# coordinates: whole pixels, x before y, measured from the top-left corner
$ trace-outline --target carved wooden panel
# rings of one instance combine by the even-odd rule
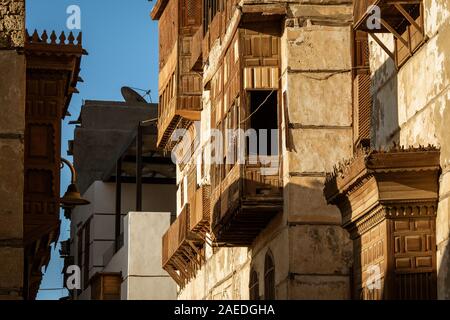
[[[391,239],[392,243],[391,247],[394,271],[393,280],[393,289],[392,296],[397,299],[436,299],[436,243],[435,232],[436,224],[434,216],[428,217],[412,217],[399,220],[389,220],[392,233]],[[420,207],[416,208],[420,213]],[[411,208],[411,214],[415,209]]]
[[[181,2],[182,22],[182,26],[185,27],[196,26],[200,26],[202,23],[202,0],[185,0]]]
[[[382,299],[385,274],[384,273],[384,266],[386,259],[386,222],[381,222],[366,233],[362,234],[360,238],[354,241],[354,250],[355,254],[354,269],[354,282],[356,286],[356,298],[366,300],[375,300]],[[380,278],[381,288],[370,287],[372,283],[371,278],[377,270],[381,270]]]
[[[62,107],[64,105],[63,96],[64,85],[66,81],[66,75],[48,72],[44,73],[29,71],[27,78],[27,91],[25,143],[25,185],[24,208],[24,238],[30,243],[39,238],[39,233],[32,230],[40,230],[44,227],[53,225],[55,229],[59,221],[60,173],[60,151]]]
[[[265,33],[246,29],[241,29],[241,35],[243,61],[244,67],[271,66],[278,67],[280,60],[280,37],[272,34],[269,30]]]
[[[122,278],[120,274],[108,273],[101,273],[94,276],[92,280],[92,285],[91,300],[121,300],[121,288]]]
[[[389,207],[380,211],[364,223],[357,226],[360,236],[354,239],[354,255],[353,282],[355,286],[354,298],[359,299],[436,299],[436,251],[434,206],[424,205],[417,206],[407,205],[397,207]],[[370,287],[378,276],[381,288]],[[383,220],[376,224],[379,219]],[[390,218],[393,212],[394,216]]]

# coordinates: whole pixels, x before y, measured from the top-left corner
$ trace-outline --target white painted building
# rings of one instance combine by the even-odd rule
[[[176,212],[176,194],[175,167],[169,158],[162,156],[156,149],[156,127],[154,123],[144,123],[146,119],[152,119],[156,117],[157,110],[155,105],[143,103],[129,102],[125,103],[98,101],[87,101],[83,107],[70,151],[74,157],[74,163],[78,176],[78,185],[83,198],[89,201],[89,205],[69,210],[65,214],[71,218],[71,239],[63,245],[62,253],[65,257],[65,267],[75,265],[81,268],[81,289],[71,293],[72,299],[87,300],[142,300],[177,299],[177,285],[161,267],[162,245],[162,236],[169,227],[172,219]]]

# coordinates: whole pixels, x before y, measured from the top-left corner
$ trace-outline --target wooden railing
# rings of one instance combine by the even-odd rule
[[[272,162],[272,165],[265,166],[260,163],[252,165],[251,164],[247,164],[242,174],[244,181],[244,197],[261,196],[280,196],[283,184],[280,173],[279,168],[279,162]],[[273,161],[278,161],[274,156]]]
[[[280,212],[282,206],[283,188],[282,179],[278,167],[272,168],[265,168],[262,164],[248,165],[235,165],[220,184],[220,185],[213,190],[211,197],[211,207],[212,213],[211,224],[211,228],[217,242],[219,243],[234,244],[243,246],[251,244],[254,239],[267,225],[273,216]],[[270,169],[274,171],[267,171],[264,169]]]
[[[167,265],[172,257],[173,257],[185,240],[186,240],[188,232],[189,215],[190,209],[189,204],[186,204],[184,208],[181,213],[175,221],[169,228],[168,231],[164,234],[162,242],[162,262],[163,266]]]

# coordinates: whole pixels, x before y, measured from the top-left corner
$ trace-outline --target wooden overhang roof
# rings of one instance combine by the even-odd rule
[[[153,9],[151,12],[151,18],[154,20],[159,20],[167,5],[169,1],[170,0],[158,0]]]
[[[380,8],[381,20],[388,22],[393,28],[400,29],[405,26],[408,22],[404,15],[399,11],[398,7],[409,13],[418,8],[416,7],[422,3],[422,0],[356,0],[354,3],[354,30],[360,30],[372,33],[374,32],[387,33],[391,32],[383,24],[380,29],[376,29],[374,30],[367,27],[367,20],[373,17],[374,13],[371,9],[373,5]]]
[[[63,31],[58,37],[53,30],[49,36],[45,30],[40,36],[36,30],[31,36],[26,30],[25,52],[27,59],[27,70],[45,70],[69,73],[69,79],[65,92],[65,100],[63,112],[63,119],[67,113],[68,109],[73,93],[78,93],[76,87],[77,83],[83,81],[79,75],[80,71],[81,57],[88,54],[86,50],[82,47],[82,33],[80,32],[76,38],[72,32],[67,36]]]

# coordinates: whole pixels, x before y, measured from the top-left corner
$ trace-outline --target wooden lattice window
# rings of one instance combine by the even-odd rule
[[[250,300],[258,300],[260,299],[259,294],[259,284],[258,273],[253,269],[252,268],[250,275],[250,281],[249,288],[250,296]]]
[[[273,257],[270,251],[266,255],[265,259],[264,280],[264,299],[267,300],[275,300],[275,267]]]
[[[202,0],[184,0],[183,5],[183,25],[186,26],[198,26],[201,24],[202,14]]]

